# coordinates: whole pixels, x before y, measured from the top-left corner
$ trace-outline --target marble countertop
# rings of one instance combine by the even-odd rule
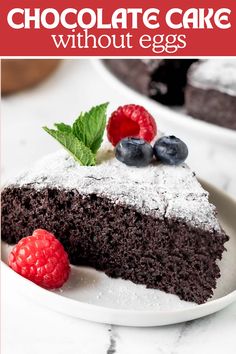
[[[70,354],[74,353],[85,354],[142,354],[189,354],[208,354],[235,353],[236,343],[235,337],[236,329],[236,303],[218,313],[202,319],[171,326],[151,328],[133,328],[96,324],[55,313],[27,299],[23,295],[15,293],[14,284],[11,283],[2,268],[2,353],[7,354],[37,354],[41,353]],[[57,144],[44,133],[41,127],[45,125],[51,126],[55,121],[71,122],[81,110],[85,110],[92,104],[110,101],[114,109],[120,104],[130,103],[129,97],[125,97],[107,84],[96,72],[90,61],[86,60],[66,60],[61,66],[54,76],[35,89],[2,100],[2,182],[31,165],[33,161],[50,152],[57,150]],[[213,145],[205,146],[205,158],[197,160],[189,158],[189,164],[194,167],[198,175],[226,191],[232,196],[236,197],[235,174],[235,151],[229,156],[225,156],[225,161],[218,161]],[[200,148],[194,145],[190,147],[196,151]]]

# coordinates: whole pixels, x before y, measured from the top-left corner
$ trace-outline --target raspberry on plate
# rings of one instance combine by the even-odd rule
[[[157,128],[156,123],[154,119],[150,113],[143,107],[138,105],[130,104],[119,107],[116,111],[114,111],[111,115],[108,122],[107,129],[107,133],[109,141],[115,146],[122,139],[128,137],[134,137],[143,139],[148,142],[151,142],[157,134]]]
[[[33,232],[32,236],[25,237],[21,239],[11,252],[9,256],[9,265],[14,271],[38,285],[47,289],[52,289],[61,287],[68,279],[70,271],[68,256],[61,243],[56,239],[54,235],[43,229],[38,229]]]

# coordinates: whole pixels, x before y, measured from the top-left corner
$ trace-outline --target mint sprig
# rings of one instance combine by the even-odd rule
[[[72,133],[72,127],[69,125],[62,123],[55,123],[54,125],[57,129],[58,130],[62,132],[71,133]]]
[[[102,142],[103,134],[105,129],[106,121],[106,112],[108,104],[109,103],[105,103],[98,106],[93,107],[90,111],[85,113],[81,113],[79,117],[76,120],[73,125],[73,134],[88,147],[89,147],[94,154],[97,152]]]
[[[109,103],[105,103],[94,107],[88,112],[82,113],[79,116],[71,126],[67,124],[61,123],[55,123],[54,125],[56,129],[50,129],[46,127],[43,127],[44,130],[54,138],[72,155],[74,159],[82,165],[87,166],[94,166],[96,163],[96,154],[102,143],[103,139],[104,132],[106,124],[106,112],[108,104]]]
[[[47,132],[59,142],[74,158],[74,159],[82,165],[89,166],[94,166],[96,163],[94,154],[93,154],[89,148],[88,148],[73,135],[72,133],[68,132],[64,132],[57,130],[49,129],[46,127],[42,128]]]

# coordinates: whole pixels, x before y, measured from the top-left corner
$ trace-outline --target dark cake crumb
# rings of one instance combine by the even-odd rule
[[[213,294],[213,290],[216,286],[216,280],[221,275],[216,260],[221,258],[225,242],[229,239],[223,232],[209,231],[195,228],[179,220],[161,219],[142,214],[133,207],[115,204],[107,198],[93,194],[81,196],[77,190],[66,190],[54,188],[46,188],[38,190],[30,187],[19,187],[9,186],[4,189],[2,195],[2,239],[9,243],[17,243],[22,236],[30,235],[34,229],[43,228],[55,234],[62,243],[69,254],[70,260],[73,264],[90,266],[103,271],[108,275],[115,278],[119,277],[130,280],[138,284],[143,284],[150,288],[156,288],[177,295],[183,300],[203,303]]]

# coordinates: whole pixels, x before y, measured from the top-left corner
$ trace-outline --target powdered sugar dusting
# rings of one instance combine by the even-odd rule
[[[236,94],[236,59],[209,59],[207,60],[203,60],[192,65],[189,71],[188,78],[188,83],[193,86],[205,89],[213,89],[235,96]]]
[[[161,218],[169,217],[183,220],[188,222],[192,225],[204,229],[220,231],[221,229],[215,215],[215,208],[208,201],[208,194],[201,186],[194,175],[186,164],[175,166],[171,166],[155,163],[144,168],[129,167],[115,159],[112,151],[106,148],[99,153],[97,166],[80,166],[64,149],[49,155],[37,162],[32,169],[22,174],[10,184],[16,184],[20,186],[30,186],[34,188],[39,189],[50,187],[64,189],[77,189],[82,195],[95,194],[106,197],[115,203],[120,204],[127,204],[135,207],[143,213],[152,215]]]

